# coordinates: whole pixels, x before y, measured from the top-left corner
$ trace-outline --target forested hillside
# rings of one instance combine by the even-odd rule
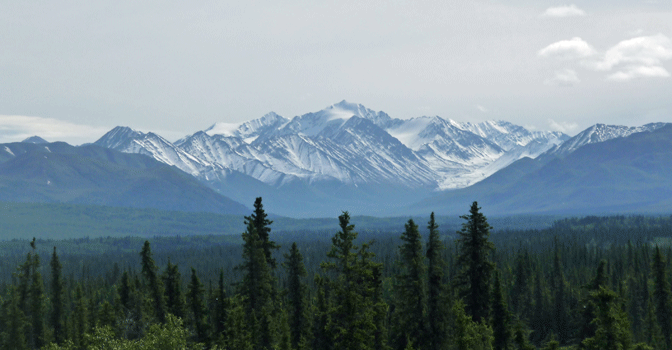
[[[433,214],[424,223],[411,219],[392,231],[355,231],[356,220],[344,212],[327,235],[295,231],[278,233],[258,198],[251,216],[245,217],[243,237],[222,235],[143,238],[109,238],[66,240],[5,241],[0,252],[2,295],[0,348],[7,349],[165,349],[196,348],[219,349],[541,349],[672,349],[672,306],[670,284],[672,218],[632,216],[590,217],[563,219],[546,228],[494,228],[477,203],[465,209],[461,227],[440,227]]]

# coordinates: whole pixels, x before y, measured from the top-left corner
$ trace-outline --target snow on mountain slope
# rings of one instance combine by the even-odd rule
[[[641,126],[633,127],[614,125],[596,124],[581,132],[575,136],[567,140],[555,148],[547,152],[551,155],[563,157],[583,146],[588,144],[601,142],[616,138],[626,137],[634,133],[643,132],[650,132],[658,129],[668,124],[666,123],[652,123]]]
[[[360,186],[396,186],[400,188],[424,190],[462,188],[477,182],[522,157],[535,156],[561,141],[567,135],[547,132],[532,132],[507,122],[461,123],[438,117],[421,117],[408,120],[393,119],[384,112],[377,112],[358,104],[341,101],[322,110],[297,116],[290,120],[272,112],[258,119],[242,123],[217,123],[206,129],[185,137],[172,144],[157,135],[120,127],[113,129],[95,143],[126,152],[147,154],[163,162],[177,167],[209,183],[232,172],[238,172],[272,187],[295,186],[300,183],[320,191],[320,184],[325,184],[334,190],[340,184],[353,188]]]
[[[487,139],[496,144],[507,151],[517,146],[524,146],[534,140],[544,143],[553,144],[559,144],[568,139],[570,137],[560,132],[542,131],[530,131],[521,126],[515,125],[509,122],[503,121],[486,121],[476,124],[467,122],[460,124],[460,128],[470,131],[475,134]]]
[[[317,112],[294,117],[290,122],[278,129],[276,134],[280,135],[293,134],[300,134],[312,137],[316,136],[320,134],[325,137],[330,137],[331,134],[335,132],[347,121],[353,117],[358,117],[369,120],[380,127],[386,126],[392,119],[385,112],[376,112],[367,108],[360,104],[350,103],[344,100]]]
[[[196,177],[203,176],[206,172],[210,172],[214,170],[223,170],[222,166],[216,166],[183,151],[162,137],[153,133],[143,133],[127,127],[123,127],[119,126],[114,128],[99,139],[93,144],[127,153],[133,153],[144,154],[166,164],[175,166],[181,170]]]
[[[244,139],[248,144],[261,135],[267,132],[276,130],[290,121],[274,112],[270,112],[262,117],[257,119],[241,123],[226,123],[220,122],[213,125],[204,131],[209,135],[219,135],[236,137]],[[175,143],[179,146],[179,141]]]

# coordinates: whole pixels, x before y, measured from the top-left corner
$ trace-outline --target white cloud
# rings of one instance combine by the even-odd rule
[[[595,54],[597,52],[588,43],[579,37],[575,37],[570,40],[562,40],[549,45],[538,52],[538,56],[546,58],[556,58],[569,60],[589,57]]]
[[[564,69],[559,71],[556,71],[554,77],[544,81],[544,84],[548,85],[557,86],[572,86],[580,82],[577,73],[572,69]]]
[[[566,17],[585,16],[586,12],[575,5],[575,4],[549,8],[540,16],[545,17],[550,17],[561,18]]]
[[[578,128],[578,124],[573,122],[557,122],[552,119],[548,119],[548,123],[550,128],[555,131],[559,131],[565,133],[569,133],[574,130]]]
[[[633,66],[619,71],[615,73],[608,76],[606,79],[616,81],[628,81],[636,78],[645,77],[670,77],[670,73],[666,69],[661,66]]]
[[[633,64],[652,67],[660,65],[663,61],[672,59],[672,43],[669,38],[662,34],[658,34],[653,36],[642,36],[622,41],[613,47],[606,51],[602,59],[595,62],[585,62],[584,64],[590,68],[601,71],[608,71],[621,64]]]
[[[485,107],[481,105],[476,105],[476,108],[480,111],[484,113],[487,113],[488,111],[489,110]]]
[[[101,136],[108,130],[104,128],[90,126],[48,118],[30,116],[10,115],[0,115],[0,142],[13,142],[20,141],[31,136],[37,135],[51,142],[56,141],[64,141],[72,143],[83,142],[90,142]]]

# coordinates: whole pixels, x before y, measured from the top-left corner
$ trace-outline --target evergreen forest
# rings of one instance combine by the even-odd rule
[[[493,227],[476,201],[466,208],[458,227],[442,228],[432,213],[425,223],[411,219],[396,229],[356,231],[356,222],[344,211],[328,232],[303,229],[278,233],[263,206],[261,197],[256,199],[252,213],[243,218],[244,230],[240,236],[206,235],[139,237],[106,237],[57,240],[40,239],[3,241],[0,251],[0,349],[247,349],[384,350],[494,349],[498,350],[573,349],[672,350],[672,266],[672,216],[598,216],[558,219],[546,228]]]

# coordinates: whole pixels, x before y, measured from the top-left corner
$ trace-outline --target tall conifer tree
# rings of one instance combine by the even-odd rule
[[[227,327],[229,312],[230,301],[224,285],[224,273],[222,268],[219,275],[218,287],[216,293],[213,314],[213,323],[214,340],[221,338],[226,338]]]
[[[426,310],[424,280],[425,282],[425,272],[424,255],[422,249],[421,237],[417,226],[411,218],[405,225],[405,230],[400,239],[404,242],[399,248],[400,261],[399,266],[400,273],[396,276],[395,293],[395,313],[394,317],[395,323],[393,333],[395,337],[392,346],[396,349],[401,350],[405,349],[409,341],[413,344],[413,347],[421,349],[425,347],[426,333]]]
[[[339,218],[339,225],[342,230],[332,238],[332,248],[326,256],[334,260],[321,265],[324,269],[333,273],[335,278],[330,284],[332,301],[331,305],[329,323],[326,327],[333,337],[333,346],[337,349],[367,349],[373,346],[375,335],[374,311],[373,297],[375,290],[373,271],[375,264],[370,261],[373,254],[368,251],[368,245],[364,244],[361,249],[354,244],[357,234],[354,230],[354,226],[349,223],[350,218],[348,213],[344,212]]]
[[[181,287],[181,275],[178,266],[173,264],[169,260],[165,271],[162,278],[165,289],[165,293],[166,311],[180,318],[184,318],[184,313],[185,305],[184,298]]]
[[[188,305],[192,316],[192,325],[195,332],[195,341],[198,343],[207,343],[208,325],[206,319],[207,314],[204,295],[205,291],[196,273],[196,271],[192,266],[191,271],[191,277],[186,296]]]
[[[445,248],[443,242],[441,242],[437,224],[436,224],[434,212],[432,212],[428,224],[429,235],[426,255],[428,263],[427,304],[427,319],[428,323],[427,336],[427,348],[431,350],[437,350],[442,349],[446,341],[447,327],[447,322],[446,317],[449,310],[445,307],[447,301],[444,285],[443,276],[443,270],[445,266],[445,262],[442,256],[442,252]]]
[[[40,263],[39,256],[36,252],[33,257],[33,268],[32,281],[30,290],[31,300],[30,310],[31,314],[31,336],[32,338],[30,342],[35,348],[40,348],[45,344],[46,338],[45,316],[46,302],[43,280],[39,271]]]
[[[488,223],[486,218],[480,211],[477,202],[473,202],[468,215],[459,216],[467,222],[462,224],[462,229],[456,233],[460,236],[458,240],[460,251],[456,262],[461,268],[457,283],[461,294],[465,302],[465,310],[477,323],[488,319],[490,306],[490,280],[495,266],[490,260],[491,253],[494,249],[494,244],[488,240],[491,227]]]
[[[291,246],[289,254],[285,254],[285,263],[283,264],[287,271],[287,295],[289,311],[288,317],[291,343],[292,348],[298,349],[302,341],[307,341],[309,329],[309,324],[307,310],[307,287],[301,280],[306,274],[306,270],[303,262],[303,258],[295,242]]]
[[[163,290],[163,286],[159,277],[157,274],[158,268],[153,258],[149,241],[145,241],[141,253],[142,275],[152,303],[153,312],[158,321],[162,323],[165,322],[165,302]]]
[[[261,197],[257,197],[254,204],[254,211],[250,216],[246,216],[245,220],[253,223],[262,245],[266,260],[271,269],[275,269],[277,266],[276,260],[272,256],[272,251],[280,248],[275,242],[270,240],[270,234],[271,230],[270,225],[274,222],[267,219],[267,215],[264,210]]]
[[[504,293],[502,289],[502,284],[500,280],[500,273],[496,271],[495,276],[492,305],[492,319],[491,323],[493,331],[494,340],[493,345],[493,350],[507,350],[512,349],[512,341],[511,316],[506,302]]]
[[[52,279],[51,282],[51,301],[52,307],[50,317],[50,325],[53,330],[54,341],[58,344],[62,344],[66,337],[66,333],[64,327],[64,321],[65,307],[63,298],[64,296],[64,284],[62,276],[62,264],[61,266],[56,250],[54,246],[51,262],[50,261]]]
[[[274,325],[271,321],[274,304],[273,287],[273,279],[271,273],[271,268],[267,262],[263,242],[258,234],[253,220],[246,220],[247,228],[243,235],[243,263],[237,268],[243,271],[243,278],[239,286],[241,295],[245,304],[245,310],[248,318],[247,322],[252,334],[252,339],[255,343],[255,349],[271,349],[275,342],[275,332]]]
[[[672,349],[672,298],[668,276],[666,270],[667,264],[658,247],[656,248],[651,271],[654,283],[653,288],[653,296],[658,322],[665,341],[665,349],[669,350]]]

